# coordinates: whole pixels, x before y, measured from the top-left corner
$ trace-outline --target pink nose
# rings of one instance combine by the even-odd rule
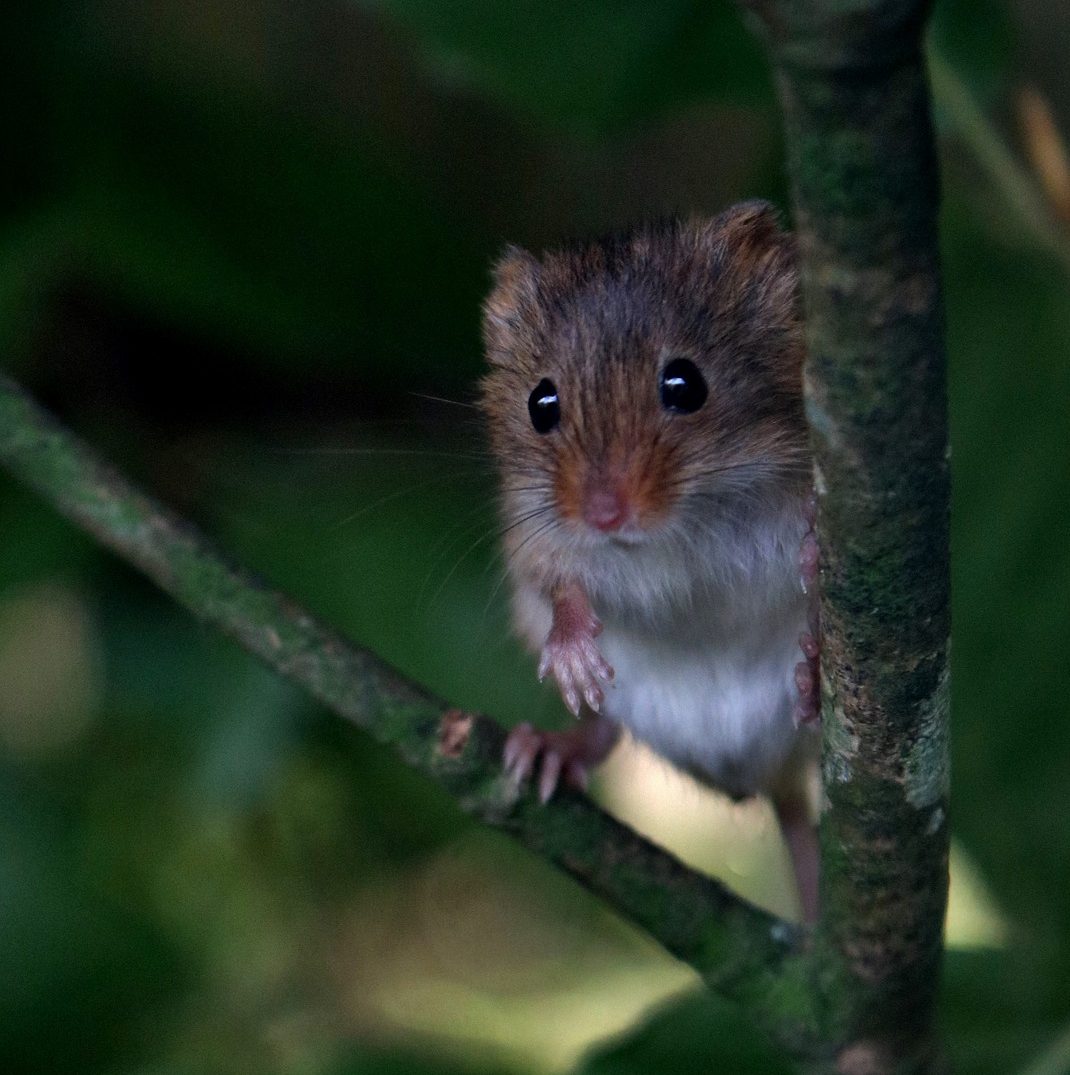
[[[618,489],[597,488],[589,491],[584,501],[583,510],[584,520],[594,528],[606,532],[618,530],[625,523],[628,513],[627,501]]]

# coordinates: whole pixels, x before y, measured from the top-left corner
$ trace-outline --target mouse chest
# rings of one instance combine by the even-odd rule
[[[741,797],[768,791],[777,780],[795,747],[797,733],[792,716],[795,700],[794,669],[801,656],[797,639],[805,628],[806,608],[802,599],[754,621],[723,623],[709,610],[693,610],[693,614],[659,630],[629,626],[607,617],[599,643],[616,674],[603,703],[605,715],[628,728],[632,734],[682,769],[733,796]]]

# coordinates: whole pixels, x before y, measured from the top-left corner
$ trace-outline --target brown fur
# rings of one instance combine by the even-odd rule
[[[801,379],[803,345],[793,238],[779,230],[774,210],[764,203],[748,201],[712,218],[647,224],[628,234],[564,247],[537,258],[513,247],[496,266],[494,287],[485,304],[484,335],[491,370],[484,379],[482,400],[506,487],[549,481],[560,519],[579,524],[585,488],[613,482],[633,504],[641,527],[657,524],[689,490],[700,489],[713,470],[759,459],[767,463],[764,491],[796,494],[809,480]],[[659,402],[659,371],[673,357],[688,357],[703,372],[710,392],[705,405],[694,414],[669,414]],[[561,400],[561,424],[545,436],[534,432],[527,411],[528,395],[543,376],[554,382]]]
[[[557,681],[570,710],[593,705],[604,719],[570,735],[547,735],[523,726],[510,737],[505,764],[519,780],[540,761],[539,793],[548,796],[562,771],[598,762],[619,723],[686,772],[736,798],[764,792],[774,797],[808,918],[816,913],[817,844],[801,803],[819,739],[797,723],[800,667],[808,671],[816,591],[801,584],[812,470],[802,403],[803,339],[793,244],[768,205],[747,202],[712,219],[652,223],[625,235],[555,250],[538,259],[514,248],[502,258],[485,309],[484,334],[491,368],[483,383],[483,403],[502,476],[506,561],[513,585],[515,626]],[[704,375],[709,395],[694,413],[668,412],[660,400],[660,377],[676,357],[690,360]],[[529,395],[544,377],[553,382],[560,400],[560,424],[542,435],[534,430],[528,411]],[[585,728],[600,728],[597,752]]]

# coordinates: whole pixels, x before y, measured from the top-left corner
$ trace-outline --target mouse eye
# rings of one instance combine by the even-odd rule
[[[709,392],[703,375],[693,362],[683,357],[670,360],[662,371],[660,378],[660,395],[663,406],[671,412],[688,414],[697,411],[704,403]]]
[[[560,423],[560,405],[556,387],[549,379],[544,378],[538,384],[531,394],[528,401],[528,409],[534,429],[540,434],[548,433]]]

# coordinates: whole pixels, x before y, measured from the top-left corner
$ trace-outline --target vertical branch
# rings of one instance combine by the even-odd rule
[[[802,260],[809,347],[806,400],[815,443],[823,564],[823,672],[824,774],[822,918],[818,928],[818,968],[831,1067],[845,1075],[932,1071],[939,1065],[931,1031],[947,885],[949,553],[946,375],[936,227],[938,188],[921,38],[928,6],[921,0],[754,0],[776,64]]]

